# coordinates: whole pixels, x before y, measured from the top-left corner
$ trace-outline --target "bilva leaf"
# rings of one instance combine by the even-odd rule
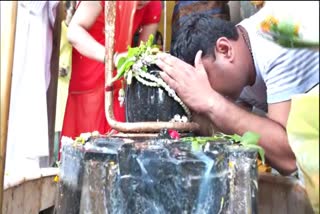
[[[181,141],[186,142],[196,142],[201,145],[205,144],[206,143],[211,141],[211,142],[213,141],[225,139],[223,137],[219,136],[211,136],[209,137],[185,137],[180,139]]]
[[[118,60],[117,67],[118,68],[119,68],[124,64],[127,59],[127,57],[122,57]]]
[[[133,65],[135,61],[134,60],[134,59],[129,60],[128,58],[117,71],[117,75],[112,79],[112,83],[113,82],[117,80],[126,72],[128,68]]]
[[[260,135],[256,133],[252,132],[248,131],[250,132],[243,133],[245,134],[241,137],[241,139],[240,143],[243,145],[254,144],[252,145],[257,145],[260,137]]]
[[[127,57],[128,59],[132,57],[137,55],[139,51],[139,47],[135,47],[133,48],[129,47]]]
[[[250,132],[243,133],[245,134],[240,138],[242,138],[240,144],[247,148],[252,148],[257,149],[261,159],[264,165],[265,161],[265,153],[264,149],[260,146],[258,144],[259,138],[260,140],[260,135],[256,133],[252,132],[248,131]]]

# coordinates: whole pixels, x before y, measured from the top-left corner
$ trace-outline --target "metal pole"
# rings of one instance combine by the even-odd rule
[[[111,127],[118,131],[126,133],[151,133],[159,132],[160,130],[165,128],[170,129],[175,129],[179,131],[195,131],[199,129],[199,125],[197,123],[157,122],[132,122],[134,123],[116,121],[114,117],[113,106],[113,98],[112,83],[107,80],[111,80],[114,68],[113,58],[114,52],[115,21],[116,15],[116,1],[105,1],[105,41],[106,53],[105,76],[106,86],[105,99],[105,112],[107,120],[110,126]]]
[[[166,1],[162,1],[164,5],[164,26],[163,24],[164,29],[163,42],[163,51],[166,52],[166,48],[167,34],[167,5]]]
[[[0,154],[0,212],[2,213],[3,194],[4,180],[4,173],[6,152],[7,134],[9,113],[11,89],[12,73],[14,53],[14,48],[16,28],[18,1],[10,1],[8,2],[1,2],[2,7],[1,8],[1,59],[1,97],[1,131]],[[8,11],[7,7],[4,7],[4,4],[8,5],[8,8],[10,3],[10,8]],[[4,19],[4,13],[7,16]]]

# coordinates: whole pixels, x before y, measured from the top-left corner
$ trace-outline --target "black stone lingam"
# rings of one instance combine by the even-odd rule
[[[168,95],[167,91],[160,87],[152,87],[144,85],[138,81],[133,77],[130,85],[127,85],[126,90],[125,104],[126,112],[126,121],[129,122],[159,121],[169,121],[177,114],[181,116],[186,115],[181,105]],[[159,78],[159,74],[160,68],[153,64],[148,67],[148,72]]]

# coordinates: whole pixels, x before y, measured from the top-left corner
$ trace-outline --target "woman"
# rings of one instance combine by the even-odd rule
[[[68,29],[68,39],[74,48],[72,54],[72,71],[66,108],[61,136],[71,137],[73,138],[85,132],[99,131],[99,133],[105,133],[111,130],[105,117],[105,107],[104,103],[105,67],[104,63],[105,51],[105,37],[104,30],[105,26],[104,17],[104,1],[84,1],[79,3]],[[138,1],[136,9],[131,32],[128,32],[129,21],[129,16],[123,13],[127,7],[131,7],[137,2],[125,1],[116,1],[115,47],[114,48],[115,52],[125,52],[129,43],[127,43],[128,38],[132,38],[133,34],[141,27],[139,40],[146,41],[150,34],[156,33],[161,16],[161,1]],[[115,119],[119,121],[124,121],[125,117],[124,112],[124,108],[119,105],[118,99],[118,92],[121,86],[121,82],[117,81],[114,85],[114,111]]]

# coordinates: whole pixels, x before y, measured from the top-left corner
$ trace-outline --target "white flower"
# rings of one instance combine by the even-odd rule
[[[188,118],[184,115],[181,117],[181,121],[184,122],[188,122]]]
[[[132,67],[132,70],[136,71],[140,71],[143,66],[143,64],[141,60],[139,60],[135,62]]]
[[[168,91],[168,95],[171,97],[173,97],[175,95],[175,91],[174,90],[170,88]]]
[[[62,136],[61,139],[61,148],[65,145],[69,144],[73,144],[74,140],[72,138],[64,136]]]
[[[94,131],[90,134],[92,135],[90,136],[97,137],[100,135],[99,131]]]
[[[150,56],[146,56],[144,59],[147,64],[151,64],[153,62],[153,58]]]
[[[173,120],[176,122],[180,122],[180,115],[176,114],[176,116],[175,114]]]

